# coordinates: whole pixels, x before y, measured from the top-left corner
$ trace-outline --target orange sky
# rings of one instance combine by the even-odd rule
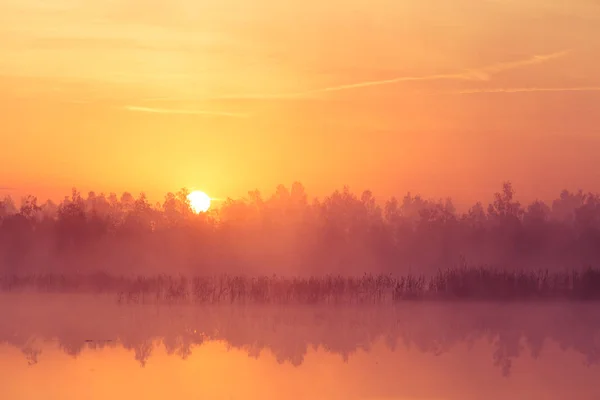
[[[303,182],[311,195],[322,195],[347,183],[357,191],[368,187],[381,196],[404,194],[408,189],[429,196],[453,195],[458,203],[489,198],[504,179],[511,179],[522,198],[553,197],[562,188],[600,190],[600,169],[595,168],[600,141],[600,4],[594,0],[426,0],[312,0],[285,2],[273,0],[114,0],[0,0],[0,115],[2,122],[0,157],[0,195],[32,193],[59,198],[75,185],[83,190],[147,192],[153,200],[183,186],[200,188],[214,197],[238,196],[255,187],[268,193],[279,183]]]

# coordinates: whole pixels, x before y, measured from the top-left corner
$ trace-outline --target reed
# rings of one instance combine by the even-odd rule
[[[119,303],[138,304],[169,303],[216,304],[329,304],[333,305],[388,304],[404,301],[435,300],[441,301],[462,300],[485,301],[569,300],[584,301],[600,300],[600,270],[592,268],[579,269],[551,272],[547,270],[531,271],[508,271],[497,268],[481,267],[463,267],[441,270],[431,275],[408,274],[399,276],[367,274],[360,276],[327,275],[318,277],[250,276],[225,274],[209,276],[172,276],[164,274],[153,276],[123,277],[101,273],[84,275],[78,274],[5,275],[0,277],[0,290],[6,292],[32,291],[36,292],[110,294],[115,295]]]

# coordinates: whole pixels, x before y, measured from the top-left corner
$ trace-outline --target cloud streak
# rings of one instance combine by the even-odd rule
[[[171,109],[159,108],[136,106],[126,106],[122,109],[133,112],[160,114],[187,115],[212,116],[220,117],[237,118],[247,118],[251,115],[242,113],[225,112],[204,110],[182,109]]]
[[[566,50],[547,54],[536,55],[520,60],[504,62],[481,67],[467,69],[461,72],[444,74],[439,74],[420,76],[403,76],[380,80],[373,80],[357,82],[297,92],[274,94],[263,93],[253,94],[228,95],[215,97],[214,99],[231,100],[271,100],[292,99],[316,97],[321,94],[359,89],[371,87],[391,85],[406,82],[411,82],[445,80],[482,81],[487,81],[491,80],[493,76],[502,72],[539,64],[545,63],[552,60],[561,58],[567,55],[570,51]]]
[[[392,85],[407,82],[433,81],[444,80],[486,82],[491,80],[494,75],[507,71],[529,66],[541,64],[566,56],[571,51],[563,51],[539,55],[533,55],[527,58],[519,60],[503,62],[476,68],[470,68],[461,72],[420,76],[403,76],[380,80],[371,80],[308,90],[304,91],[283,93],[256,93],[234,94],[215,96],[205,100],[255,100],[259,101],[280,100],[315,99],[323,94],[354,90],[371,87]],[[146,99],[146,101],[180,101],[183,99],[155,98],[153,99]]]
[[[506,71],[524,67],[543,63],[566,56],[569,51],[562,51],[553,53],[541,55],[534,55],[526,59],[508,62],[499,63],[475,69],[468,69],[464,72],[449,74],[440,74],[418,77],[399,77],[383,80],[368,81],[349,84],[330,87],[304,92],[303,94],[311,94],[341,91],[376,86],[387,85],[411,81],[459,80],[474,81],[489,81],[493,75]]]
[[[449,93],[456,94],[474,94],[497,93],[517,93],[540,92],[600,92],[600,86],[593,86],[589,87],[574,87],[552,88],[533,87],[529,88],[502,88],[480,89],[464,90],[452,92]]]
[[[545,63],[552,60],[561,58],[567,55],[570,51],[563,51],[542,55],[535,55],[526,59],[509,62],[505,62],[487,66],[478,69],[468,70],[467,74],[471,75],[476,80],[489,81],[493,75],[506,71],[516,69],[523,67]]]

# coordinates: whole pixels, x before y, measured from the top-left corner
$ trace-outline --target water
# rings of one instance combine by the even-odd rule
[[[600,398],[600,367],[600,314],[594,304],[570,303],[518,304],[446,303],[402,303],[396,307],[271,306],[117,305],[114,296],[28,294],[5,294],[0,297],[0,399],[15,399],[294,399],[596,399]]]

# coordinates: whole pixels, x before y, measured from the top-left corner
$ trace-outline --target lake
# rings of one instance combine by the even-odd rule
[[[114,295],[8,293],[0,295],[0,399],[232,399],[457,399],[600,399],[600,313],[596,304],[571,302],[516,303],[403,302],[393,306],[318,306],[168,305],[118,304]]]

